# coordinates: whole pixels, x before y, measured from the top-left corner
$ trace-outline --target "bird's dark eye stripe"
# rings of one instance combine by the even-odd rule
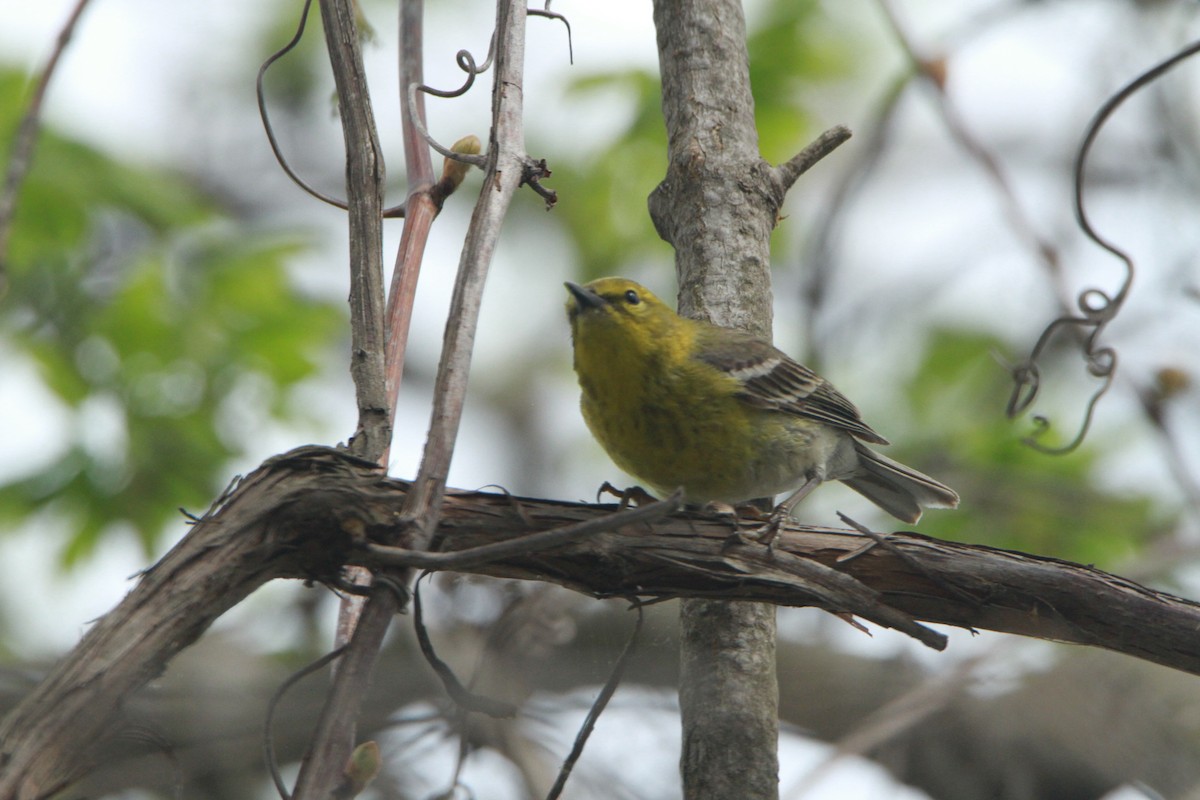
[[[626,301],[631,305],[635,305],[640,302],[640,298],[638,294],[635,290],[629,289],[631,290],[626,291],[624,296]]]

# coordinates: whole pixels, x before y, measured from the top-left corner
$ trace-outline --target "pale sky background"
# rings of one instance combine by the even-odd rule
[[[263,196],[297,193],[273,168],[265,137],[247,138],[244,115],[253,111],[253,59],[244,54],[258,45],[244,19],[271,11],[266,5],[228,0],[186,4],[139,0],[99,0],[89,9],[52,87],[46,115],[50,124],[125,158],[232,174],[253,164]],[[924,183],[932,142],[943,148],[941,125],[913,97],[904,118],[910,138],[885,167],[909,188],[901,207],[886,193],[862,201],[852,223],[860,227],[833,291],[851,294],[867,284],[882,296],[927,285],[920,312],[950,322],[968,319],[1014,340],[1030,340],[1050,316],[1044,276],[1006,233],[992,194],[979,190],[979,173],[964,160],[962,186]],[[950,91],[966,120],[991,143],[1039,142],[1057,157],[1071,150],[1101,95],[1176,46],[1165,38],[1158,52],[1114,56],[1114,75],[1103,81],[1078,69],[1124,25],[1120,10],[1106,17],[1090,14],[1093,4],[1061,3],[1057,11],[998,26],[952,63]],[[602,140],[623,121],[611,105],[574,101],[564,110],[563,87],[570,78],[622,66],[654,69],[657,65],[649,3],[572,1],[553,5],[571,19],[576,66],[566,66],[566,37],[559,22],[530,19],[526,90],[527,117],[543,136],[568,135],[582,147]],[[44,532],[53,521],[41,520],[0,537],[0,603],[12,617],[16,651],[47,658],[73,645],[88,623],[119,600],[146,559],[131,537],[110,537],[91,561],[63,576]],[[569,246],[551,224],[535,234],[524,227],[505,240],[489,281],[475,363],[500,362],[516,340],[559,341],[562,363],[569,361],[561,281],[571,277]],[[0,342],[0,478],[55,451],[68,424],[94,425],[99,442],[106,435],[102,409],[94,419],[74,420],[39,391],[35,373]],[[469,202],[456,195],[434,229],[413,327],[414,356],[434,365]],[[486,3],[429,3],[425,78],[436,87],[453,87],[462,80],[452,58],[460,46],[483,58],[492,20]],[[1097,222],[1149,263],[1139,280],[1154,285],[1153,260],[1164,236],[1198,241],[1196,224],[1146,189],[1144,209],[1096,207]],[[33,67],[43,61],[71,2],[0,0],[0,59]],[[272,454],[307,441],[335,442],[354,430],[354,405],[342,373],[305,389],[305,398],[327,412],[323,430],[268,429],[256,436],[257,451],[230,472],[246,470]],[[1198,364],[1200,312],[1182,303],[1138,314],[1177,316],[1183,324],[1129,335],[1124,364],[1134,378],[1167,363]],[[339,212],[297,199],[280,208],[279,224],[329,229],[331,243],[296,265],[300,280],[313,290],[345,295],[344,240]],[[499,482],[518,492],[532,491],[511,474],[486,411],[469,405],[450,484],[469,488]],[[401,176],[394,62],[394,21],[375,4],[367,4],[380,41],[367,55],[376,109],[395,184]],[[469,131],[486,138],[489,73],[463,102],[429,101],[432,132],[447,143]],[[876,767],[849,764],[805,798],[917,798],[924,795],[896,788]],[[576,388],[567,371],[544,385],[545,423],[564,443],[593,448],[576,410]],[[428,387],[407,387],[399,414],[423,423],[398,432],[391,473],[409,478],[416,470],[427,417]],[[997,4],[978,1],[949,4],[925,1],[900,4],[917,38],[934,44],[965,11]],[[616,477],[596,448],[594,458],[572,462],[547,493],[571,499],[589,498],[600,481]],[[1116,485],[1162,485],[1165,475],[1150,444],[1134,448],[1105,474]],[[297,586],[274,586],[232,612],[223,625],[250,624],[258,646],[285,633],[254,622],[260,608],[292,598]],[[1071,187],[1026,172],[1016,184],[1031,216],[1065,202]],[[815,103],[825,122],[861,126],[875,97],[868,87],[859,98],[817,96]],[[832,355],[878,361],[881,373],[900,370],[862,343],[836,345],[847,318],[818,321]],[[784,792],[825,749],[788,737],[781,785]],[[1091,285],[1115,286],[1118,270],[1106,257],[1087,253],[1067,273]],[[788,238],[794,242],[829,176],[817,169],[788,207],[798,222]],[[910,646],[900,635],[884,631],[870,639],[846,631],[847,648],[886,657]],[[785,295],[795,279],[784,273],[777,287],[776,341],[794,341],[801,328]],[[885,404],[863,377],[830,375],[872,417]],[[306,132],[309,159],[325,147],[335,171],[340,168],[340,132],[332,120],[325,130]],[[954,633],[949,659],[964,658],[994,644],[996,637]],[[1122,424],[1132,401],[1114,392],[1097,431]],[[196,75],[211,75],[214,84],[241,86],[244,93],[234,105],[224,91],[198,92]],[[664,743],[657,774],[675,781],[677,742]],[[660,269],[641,277],[663,295],[672,295],[671,274]],[[780,617],[783,630],[814,626],[812,610]],[[1115,139],[1139,137],[1137,113],[1110,132]],[[975,263],[943,264],[947,249],[979,254]],[[823,489],[823,510],[829,512],[852,495]],[[878,57],[881,85],[900,59],[894,53]],[[384,262],[394,254],[401,223],[388,225]],[[1012,659],[1036,664],[1040,647],[1030,642]],[[1194,445],[1200,439],[1195,413],[1180,423]],[[861,4],[826,3],[834,14],[864,13]],[[543,267],[532,282],[521,266],[536,259]],[[449,768],[433,761],[429,775],[440,781]],[[570,119],[569,133],[544,129],[563,119]],[[529,307],[530,314],[501,313],[517,305]],[[917,335],[896,327],[897,340]],[[980,230],[996,239],[980,243]]]

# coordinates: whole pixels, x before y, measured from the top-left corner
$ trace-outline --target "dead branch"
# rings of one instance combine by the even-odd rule
[[[523,69],[525,5],[515,0],[497,3],[496,55],[491,138],[489,143],[483,190],[478,199],[461,256],[436,382],[430,431],[413,491],[406,494],[401,524],[392,524],[391,536],[417,549],[426,548],[437,526],[437,518],[461,415],[483,287],[507,208],[523,176],[525,162],[521,90]],[[349,738],[380,644],[397,604],[389,593],[374,593],[364,605],[344,658],[340,660],[331,695],[321,718],[310,755],[304,760],[293,797],[297,800],[327,796],[349,754]],[[425,191],[411,192],[400,255],[403,265],[392,293],[397,303],[409,303],[426,230],[435,213]],[[363,69],[351,35],[353,26],[346,3],[322,0],[322,10],[331,5],[346,19],[340,36],[331,28],[326,32],[336,73],[339,59],[348,57],[357,73]],[[408,316],[393,305],[390,317],[393,327],[389,359],[396,365]],[[343,80],[338,83],[342,105],[356,101],[356,95],[342,92]],[[419,25],[416,10],[404,13],[407,26]],[[410,79],[420,77],[408,63],[403,74]],[[389,384],[393,392],[398,387],[399,373],[394,371]],[[362,109],[369,121],[369,105]],[[366,356],[356,349],[355,358]]]
[[[593,596],[733,598],[794,606],[819,606],[841,614],[851,609],[825,605],[844,583],[862,586],[863,595],[898,620],[936,622],[1106,648],[1200,675],[1200,604],[1158,592],[1085,565],[983,546],[943,542],[911,533],[891,533],[888,547],[876,546],[846,561],[871,539],[851,530],[790,525],[777,540],[774,553],[759,545],[729,544],[729,521],[690,512],[593,533],[553,549],[516,553],[469,570],[480,574],[553,582]],[[386,477],[377,466],[329,448],[308,446],[267,461],[197,523],[172,551],[140,577],[137,585],[0,724],[0,800],[28,800],[53,794],[89,768],[88,757],[118,707],[204,632],[224,612],[271,578],[332,581],[348,562],[384,570],[366,544],[392,539],[410,484]],[[438,534],[445,550],[465,550],[612,514],[615,507],[521,498],[492,493],[452,491],[445,497]]]
[[[378,139],[362,55],[354,5],[346,0],[320,0],[321,19],[336,88],[345,146],[347,203],[350,249],[351,375],[354,381],[358,411],[358,426],[349,446],[352,453],[378,463],[387,463],[395,406],[389,394],[385,354],[390,332],[386,326],[382,257],[382,225],[385,164]],[[368,682],[379,642],[363,642],[372,629],[360,630],[361,603],[343,602],[335,638],[340,647],[353,634],[347,656],[339,663],[334,684],[314,734],[314,739],[297,778],[295,797],[327,796],[339,780],[354,743],[358,688]],[[365,582],[365,576],[349,575],[350,582]]]
[[[332,578],[325,550],[348,558],[348,541],[344,532],[308,526],[306,520],[329,520],[320,510],[330,498],[307,498],[296,489],[322,482],[322,474],[354,464],[361,477],[371,473],[366,464],[340,454],[336,459],[318,458],[266,463],[240,483],[234,492],[201,519],[174,549],[140,576],[136,586],[115,609],[100,619],[68,656],[0,724],[0,797],[27,800],[49,796],[90,770],[89,755],[101,739],[116,708],[137,689],[160,674],[175,655],[196,640],[219,616],[264,583],[278,577],[310,576]],[[329,487],[337,494],[353,485],[336,480]]]
[[[382,251],[382,217],[385,168],[372,110],[353,11],[349,3],[321,0],[320,9],[338,97],[345,144],[350,240],[351,289],[350,300],[352,341],[351,374],[354,381],[359,414],[358,427],[350,447],[357,454],[378,461],[386,451],[391,440],[392,420],[386,387],[384,358],[385,338]]]

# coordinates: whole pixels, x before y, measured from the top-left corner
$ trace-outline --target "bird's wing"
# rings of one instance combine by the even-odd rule
[[[887,440],[870,428],[862,419],[856,407],[826,380],[771,345],[751,335],[721,328],[721,336],[701,336],[699,358],[736,379],[742,384],[741,399],[752,406],[780,411],[811,419],[845,431],[864,441],[877,444],[888,444]]]

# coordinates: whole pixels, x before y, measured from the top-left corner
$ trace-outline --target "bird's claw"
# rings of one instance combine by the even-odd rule
[[[789,515],[790,509],[781,504],[770,513],[765,523],[754,531],[754,539],[757,543],[766,546],[769,556],[773,551],[773,545],[782,527]]]
[[[741,545],[765,545],[769,554],[773,552],[774,541],[779,528],[768,523],[755,529],[747,531],[737,531],[727,536],[722,545],[722,551]]]
[[[606,480],[597,491],[597,503],[602,495],[609,494],[618,498],[620,509],[624,510],[631,505],[640,506],[655,502],[657,500],[640,486],[632,486],[621,490]]]

